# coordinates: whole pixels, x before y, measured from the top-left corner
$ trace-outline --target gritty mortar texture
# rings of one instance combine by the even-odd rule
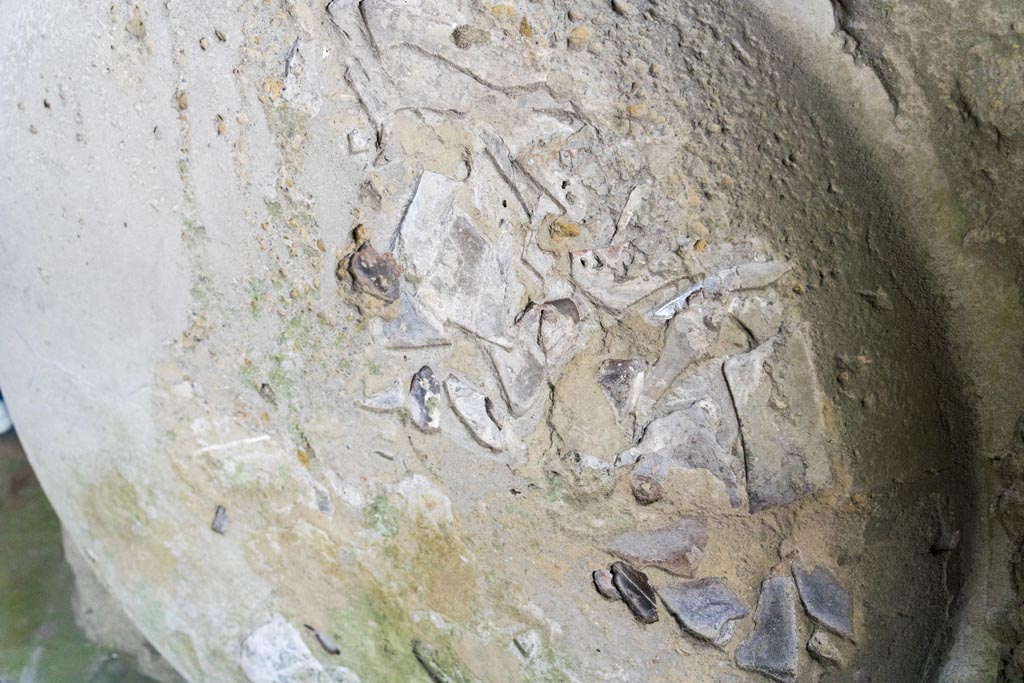
[[[990,526],[984,513],[1015,476],[1020,357],[1020,211],[1013,212],[1021,160],[1014,53],[1020,31],[1007,2],[969,20],[975,34],[996,36],[950,63],[952,25],[913,3],[655,3],[644,0],[514,3],[268,0],[224,9],[179,2],[63,7],[26,2],[0,17],[4,160],[0,273],[2,344],[0,381],[38,477],[75,542],[136,629],[186,680],[663,681],[762,681],[754,651],[770,618],[786,622],[786,661],[769,663],[778,680],[1015,680],[1022,632],[1015,608],[1022,528],[1012,488],[1001,498],[1002,528]],[[641,625],[623,602],[600,597],[591,578],[614,561],[605,541],[626,534],[651,595],[680,581],[666,570],[715,579],[752,614],[735,619],[735,636],[712,648],[646,603]],[[786,583],[793,567],[825,567],[850,597],[855,641],[842,644],[841,666],[806,650],[814,628],[787,587],[783,601],[761,589]],[[700,521],[700,542],[644,542],[683,517]],[[210,526],[217,507],[230,512],[222,534]]]

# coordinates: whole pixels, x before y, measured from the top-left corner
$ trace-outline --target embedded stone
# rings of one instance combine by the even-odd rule
[[[615,359],[605,361],[599,368],[597,382],[613,407],[617,421],[621,423],[634,409],[644,381],[646,364],[642,359]]]
[[[826,664],[842,668],[845,664],[844,658],[839,646],[832,634],[822,628],[816,627],[812,635],[807,644],[807,649],[814,658]]]
[[[324,668],[306,646],[297,630],[293,627],[280,615],[274,615],[270,620],[253,631],[243,640],[240,652],[239,663],[250,683],[289,683],[294,681],[315,680],[317,675],[324,673]]]
[[[501,386],[503,395],[512,414],[517,417],[526,413],[538,397],[546,379],[546,372],[543,354],[537,343],[515,344],[511,350],[495,346],[488,349]]]
[[[780,333],[783,316],[783,308],[776,295],[762,296],[737,297],[728,303],[727,310],[737,321],[750,336],[755,344],[759,344]]]
[[[488,43],[491,37],[489,32],[480,28],[467,25],[460,25],[454,29],[452,36],[452,40],[459,49],[468,49],[474,46]]]
[[[656,290],[672,281],[671,277],[651,271],[646,266],[645,257],[629,243],[621,243],[605,248],[571,252],[571,278],[582,290],[605,307],[620,312]]]
[[[633,495],[638,502],[645,505],[653,503],[661,499],[664,493],[664,487],[669,471],[669,458],[662,453],[655,452],[643,454],[636,462],[630,474],[630,484]]]
[[[364,242],[349,261],[348,270],[357,289],[389,304],[399,299],[401,268],[391,254],[377,252],[369,242]]]
[[[211,525],[211,529],[218,534],[225,534],[227,529],[229,520],[227,511],[222,505],[217,505],[215,511],[214,517]]]
[[[827,449],[823,409],[823,399],[818,384],[808,339],[800,328],[786,330],[747,353],[729,358],[724,365],[724,372],[733,400],[741,429],[745,454],[748,497],[751,511],[788,504],[830,485],[833,479]]]
[[[645,573],[622,561],[611,564],[611,571],[614,585],[637,620],[645,624],[650,624],[658,621],[657,606],[654,592]]]
[[[608,540],[603,547],[607,552],[642,568],[654,566],[681,577],[692,577],[699,566],[704,554],[708,539],[705,527],[699,519],[692,517],[682,517],[675,523],[645,531],[634,531],[625,533]]]
[[[737,620],[747,615],[748,611],[733,592],[719,578],[704,578],[696,580],[683,582],[657,590],[667,608],[675,617],[682,627],[691,633],[720,647],[728,643],[735,631]]]
[[[766,262],[749,262],[730,267],[691,285],[654,311],[653,315],[656,319],[669,320],[689,306],[690,301],[698,294],[708,297],[735,291],[763,288],[774,283],[793,267],[789,262],[774,260]]]
[[[548,379],[556,376],[582,346],[585,341],[579,328],[582,317],[581,307],[568,298],[528,306],[513,326],[509,334],[510,349],[494,344],[489,350],[505,398],[513,415],[522,416],[533,404],[545,386]]]
[[[741,487],[736,470],[742,471],[742,463],[738,456],[738,431],[730,420],[731,416],[716,399],[714,391],[707,391],[703,398],[693,399],[686,407],[654,420],[646,428],[639,444],[619,454],[615,462],[617,468],[637,463],[630,480],[638,479],[642,493],[647,490],[656,492],[655,484],[663,486],[670,470],[677,469],[706,469],[724,484],[731,506],[737,507],[742,504]]]
[[[309,625],[305,625],[305,628],[311,632],[318,643],[327,654],[334,655],[340,654],[341,650],[333,639],[325,633]]]
[[[436,432],[440,430],[440,385],[432,369],[428,366],[423,366],[413,377],[409,391],[410,402],[409,409],[413,422],[422,432]]]
[[[551,365],[560,365],[572,351],[576,343],[579,331],[578,326],[582,317],[581,311],[575,302],[570,299],[560,299],[547,302],[539,306],[539,338],[541,347],[544,352],[547,363]]]
[[[541,646],[541,635],[535,630],[531,630],[524,633],[518,634],[513,638],[513,642],[516,648],[524,658],[531,659],[538,652]]]
[[[494,451],[499,452],[504,448],[502,440],[501,429],[493,420],[488,409],[488,398],[455,375],[449,375],[445,382],[445,388],[450,402],[455,413],[470,431],[476,441],[482,445]]]
[[[760,673],[780,683],[796,683],[799,645],[796,618],[796,602],[793,580],[788,576],[770,577],[764,581],[754,616],[755,627],[747,639],[740,643],[735,652],[735,661],[739,667]]]
[[[792,570],[799,592],[801,600],[807,613],[815,622],[840,635],[852,640],[854,636],[853,609],[850,593],[831,570],[824,566],[817,566],[812,570],[808,570],[794,563]]]
[[[400,294],[398,315],[392,320],[374,320],[373,334],[376,342],[388,349],[413,349],[449,345],[450,341],[445,333],[442,325],[428,312],[419,305],[412,296],[404,293]]]
[[[386,413],[397,412],[404,410],[406,405],[406,396],[401,384],[398,382],[393,382],[388,388],[381,392],[372,395],[357,402],[358,406],[374,412]]]
[[[612,600],[621,600],[622,596],[614,584],[612,573],[608,570],[604,569],[597,569],[592,574],[592,579],[597,592],[607,599]]]

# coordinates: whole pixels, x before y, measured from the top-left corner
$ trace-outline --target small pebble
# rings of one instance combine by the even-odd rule
[[[215,532],[222,535],[225,534],[229,520],[227,511],[223,506],[218,505],[215,510],[214,518],[211,524],[211,529]]]
[[[624,17],[629,16],[633,13],[633,7],[625,0],[611,0],[611,6],[614,12],[619,15]]]
[[[824,663],[839,667],[844,665],[842,654],[833,636],[823,629],[816,627],[812,635],[807,644],[807,649],[815,658]]]
[[[570,31],[567,40],[568,46],[573,49],[582,49],[590,39],[590,32],[588,28],[584,26],[577,26]]]
[[[307,629],[313,633],[315,638],[325,652],[331,655],[338,655],[341,651],[337,644],[328,635],[309,625],[304,625],[306,629]]]
[[[209,42],[207,38],[206,37],[202,37],[199,41],[199,45],[202,50],[207,50],[209,46]]]
[[[622,596],[614,585],[612,573],[605,569],[599,569],[592,572],[592,580],[597,591],[605,598],[611,600],[622,600]]]
[[[215,38],[221,42],[226,42],[226,35],[219,29],[215,29]]]

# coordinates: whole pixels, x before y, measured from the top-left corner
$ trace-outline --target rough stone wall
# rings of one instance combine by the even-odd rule
[[[981,332],[986,316],[1005,337],[1019,329],[1013,199],[1020,140],[1013,113],[1013,34],[998,10],[980,13],[979,34],[999,34],[972,53],[911,4],[595,3],[292,2],[219,7],[179,2],[102,7],[21,6],[6,16],[6,152],[4,261],[4,329],[16,329],[0,377],[40,477],[72,535],[145,637],[189,680],[675,680],[683,667],[694,680],[908,679],[944,669],[949,680],[991,680],[1016,636],[1007,626],[1010,555],[982,515],[998,487],[987,456],[1005,453],[1020,394],[999,372],[1020,367],[1018,347]],[[731,605],[730,618],[701,620],[690,611],[710,594]],[[840,610],[819,610],[802,577],[817,575]],[[942,72],[936,54],[973,54]],[[1003,511],[1015,536],[1011,494]],[[54,414],[70,436],[53,437]]]

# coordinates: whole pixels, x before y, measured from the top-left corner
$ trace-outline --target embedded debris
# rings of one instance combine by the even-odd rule
[[[598,371],[597,382],[613,407],[617,421],[621,424],[636,407],[637,400],[644,382],[646,363],[641,359],[614,359],[603,362]]]
[[[735,653],[735,661],[739,667],[760,673],[780,683],[796,683],[799,645],[796,618],[795,590],[792,578],[785,576],[770,577],[764,581],[754,616],[755,627],[747,639],[738,646]]]
[[[440,428],[440,408],[441,388],[434,372],[429,366],[423,366],[413,377],[410,385],[409,392],[410,403],[409,410],[413,423],[423,432],[438,432]]]
[[[783,318],[783,308],[776,295],[772,293],[764,296],[735,297],[729,302],[727,310],[750,336],[755,345],[762,343],[780,332]]]
[[[305,624],[304,627],[312,633],[320,646],[327,653],[331,655],[339,655],[341,651],[339,647],[331,637],[312,626]]]
[[[854,632],[852,599],[849,592],[835,574],[827,567],[818,565],[810,571],[794,563],[792,570],[799,592],[801,601],[807,613],[814,621],[828,629],[848,639],[853,640]]]
[[[669,469],[669,459],[665,454],[658,452],[652,452],[641,455],[630,472],[630,486],[635,499],[641,504],[645,505],[654,503],[661,499],[664,493],[663,487],[668,477]]]
[[[531,630],[517,635],[513,638],[513,643],[522,656],[528,659],[532,658],[539,650],[541,645],[541,635],[535,630]]]
[[[325,667],[314,657],[297,630],[280,615],[275,614],[270,620],[249,633],[241,644],[239,665],[250,683],[289,683],[301,680],[322,680],[325,675],[331,680],[348,682],[359,680],[352,672],[343,667]]]
[[[645,624],[650,624],[658,621],[657,606],[654,591],[646,574],[625,562],[618,561],[611,565],[613,584],[636,619]]]
[[[436,173],[423,171],[394,240],[396,254],[415,282],[417,303],[429,310],[440,323],[449,322],[485,340],[498,343],[511,318],[509,290],[517,280],[509,275],[511,264],[502,258],[487,238],[482,235],[468,218],[456,214],[453,207],[455,196],[463,184]]]
[[[570,299],[561,299],[540,304],[530,304],[513,326],[509,333],[510,348],[493,345],[489,351],[506,400],[513,415],[521,416],[531,407],[549,378],[553,379],[581,348],[585,340],[581,331],[582,311],[579,305]]]
[[[597,569],[592,574],[592,579],[595,587],[598,593],[607,599],[612,600],[621,600],[622,596],[614,584],[612,573],[606,569]]]
[[[285,60],[285,70],[281,95],[286,103],[305,112],[311,117],[317,116],[322,108],[323,98],[320,92],[320,77],[316,54],[317,50],[315,43],[299,40],[295,40]]]
[[[400,382],[394,382],[385,390],[365,398],[356,402],[358,406],[374,412],[387,413],[398,412],[404,410],[406,406],[406,394]]]
[[[675,279],[648,269],[645,257],[629,243],[620,243],[604,248],[571,252],[571,279],[590,297],[612,311],[620,312]]]
[[[693,576],[699,566],[708,542],[708,537],[703,523],[695,517],[681,517],[675,523],[645,531],[635,531],[624,533],[608,540],[603,546],[604,551],[642,568],[654,566],[676,575],[689,578]]]
[[[833,635],[824,629],[816,626],[812,635],[807,643],[807,649],[815,659],[827,664],[842,668],[845,664],[844,657]]]
[[[225,534],[228,526],[229,520],[228,514],[226,508],[221,505],[217,505],[211,525],[211,529],[218,534]]]
[[[725,584],[723,580],[718,578],[704,578],[692,581],[687,581],[657,590],[670,613],[674,615],[682,627],[691,633],[720,647],[724,647],[732,637],[736,628],[736,620],[748,615],[748,610]]]
[[[735,406],[743,438],[746,462],[747,487],[750,510],[755,512],[768,507],[788,504],[832,484],[831,467],[826,449],[827,442],[823,411],[823,399],[817,380],[809,343],[803,330],[798,327],[783,332],[745,354],[734,356],[725,361],[724,372]]]
[[[455,375],[451,374],[445,379],[445,389],[453,409],[456,414],[470,431],[476,441],[482,445],[496,452],[502,451],[504,447],[502,440],[501,429],[492,419],[487,406],[489,398]]]
[[[698,377],[702,398],[691,401],[684,407],[652,421],[646,428],[638,445],[624,451],[617,456],[615,464],[620,467],[636,464],[630,480],[639,479],[641,494],[656,491],[655,483],[662,485],[672,469],[706,469],[723,483],[731,505],[738,508],[742,503],[742,462],[738,455],[738,431],[727,398],[720,396]],[[634,495],[638,490],[634,484]]]
[[[730,292],[767,287],[791,270],[792,265],[785,261],[774,260],[766,262],[752,262],[741,264],[725,269],[690,286],[655,310],[653,315],[656,319],[669,320],[688,306],[691,298],[700,293],[707,297]]]
[[[410,294],[403,291],[400,295],[398,312],[393,320],[374,319],[373,328],[374,340],[385,348],[398,350],[424,348],[449,345],[451,343],[442,326],[431,314],[423,309]]]
[[[347,270],[358,290],[389,304],[399,299],[401,268],[391,254],[377,252],[367,240],[359,248],[349,261]]]
[[[480,28],[468,25],[460,25],[453,30],[452,35],[452,40],[457,47],[461,49],[468,49],[474,46],[486,44],[490,41],[491,37],[489,32]]]

